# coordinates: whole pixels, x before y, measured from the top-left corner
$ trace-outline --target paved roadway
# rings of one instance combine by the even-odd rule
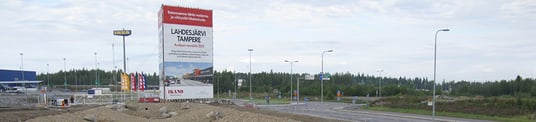
[[[309,102],[306,104],[298,104],[294,103],[293,105],[284,104],[286,105],[257,105],[262,109],[272,110],[282,112],[314,116],[326,118],[335,119],[346,121],[378,122],[428,122],[432,121],[431,115],[424,115],[410,114],[389,112],[371,111],[359,109],[365,105],[353,104],[342,103],[326,102],[322,103],[318,102]],[[449,122],[489,122],[485,120],[478,120],[458,118],[446,117],[440,117],[436,116],[436,121]]]

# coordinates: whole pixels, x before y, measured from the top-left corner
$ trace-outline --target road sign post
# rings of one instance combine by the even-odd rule
[[[114,30],[113,33],[115,36],[122,36],[123,40],[123,59],[124,57],[123,61],[124,65],[123,63],[123,73],[126,73],[126,56],[125,41],[125,36],[127,36],[131,35],[132,30],[131,32],[131,30],[127,30],[123,29],[124,30]],[[123,89],[121,93],[123,94]],[[132,92],[131,95],[132,97]]]

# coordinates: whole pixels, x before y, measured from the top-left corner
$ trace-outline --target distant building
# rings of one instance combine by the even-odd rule
[[[213,67],[208,67],[210,68],[200,69],[193,69],[193,71],[192,73],[188,73],[182,78],[193,80],[199,81],[204,83],[208,83],[212,84],[213,82]]]
[[[28,81],[37,81],[36,74],[36,72],[34,71],[15,70],[0,69],[0,83],[3,83],[9,85],[10,87],[23,85],[22,84],[14,83],[12,82],[16,82],[21,81],[19,82]],[[36,83],[31,83],[26,85],[28,86],[26,87],[34,87],[38,84]],[[7,83],[8,82],[10,83]]]

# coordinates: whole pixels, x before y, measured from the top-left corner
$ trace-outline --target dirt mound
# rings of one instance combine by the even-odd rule
[[[118,109],[118,107],[103,106],[87,110],[70,113],[65,113],[56,115],[39,117],[28,120],[30,122],[43,122],[66,121],[84,121],[91,119],[97,121],[112,122],[110,121],[124,122],[139,122],[144,121],[161,122],[184,121],[200,121],[204,122],[213,121],[254,121],[258,122],[271,121],[297,121],[295,120],[284,117],[265,115],[258,113],[246,111],[242,111],[226,107],[215,106],[211,105],[194,103],[135,103],[122,106],[126,109]],[[164,111],[160,110],[163,108],[168,109]],[[162,116],[165,112],[166,116]]]
[[[0,109],[0,122],[15,122],[27,120],[33,118],[44,116],[54,115],[64,113],[74,112],[79,111],[86,110],[90,108],[94,108],[99,106],[86,105],[84,106],[74,106],[61,110],[63,109],[55,108],[8,108],[4,108]]]

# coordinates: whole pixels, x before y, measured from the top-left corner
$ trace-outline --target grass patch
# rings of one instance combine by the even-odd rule
[[[270,99],[270,104],[289,104],[290,100],[289,102],[289,99]],[[249,102],[255,102],[257,104],[262,105],[266,105],[267,103],[265,99],[253,99],[251,100],[247,98],[243,98],[243,99],[248,101]]]
[[[335,100],[337,99],[329,100],[323,100],[326,101],[331,102],[346,103],[353,103],[353,99],[342,99],[342,97],[340,101]],[[356,100],[356,104],[365,104],[369,101],[365,100],[358,100],[360,99]]]
[[[532,122],[535,120],[529,120],[528,115],[522,115],[511,117],[505,117],[493,116],[481,115],[464,113],[446,112],[436,111],[436,115],[439,116],[455,117],[460,118],[476,119],[485,120],[489,120],[507,122]],[[427,115],[431,115],[432,111],[431,110],[411,109],[390,108],[386,107],[380,107],[376,106],[374,107],[369,107],[368,110],[384,111],[391,112],[407,113],[416,114]]]

